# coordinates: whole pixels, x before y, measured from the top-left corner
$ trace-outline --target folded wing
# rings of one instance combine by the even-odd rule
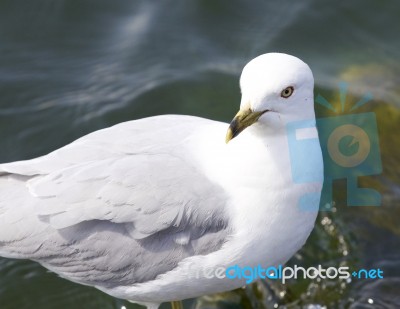
[[[210,121],[192,117],[176,116],[161,116],[122,124],[90,134],[46,156],[32,160],[0,165],[0,222],[5,230],[0,227],[0,254],[17,257],[34,259],[63,276],[75,281],[92,285],[112,285],[130,284],[152,280],[158,275],[172,269],[184,258],[196,254],[206,254],[217,250],[225,241],[229,233],[229,220],[224,211],[227,199],[223,190],[216,184],[211,182],[199,169],[186,146],[191,134],[202,126],[209,125]],[[13,192],[2,190],[2,183],[13,188]],[[12,235],[21,235],[13,240]],[[19,210],[18,202],[23,205]]]

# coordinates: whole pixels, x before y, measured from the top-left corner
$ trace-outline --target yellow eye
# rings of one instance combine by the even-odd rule
[[[292,86],[290,86],[288,87],[283,90],[282,89],[281,96],[281,97],[286,98],[290,97],[293,93],[294,89]]]

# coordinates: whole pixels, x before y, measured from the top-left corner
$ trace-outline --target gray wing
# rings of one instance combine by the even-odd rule
[[[224,211],[227,198],[224,191],[202,174],[191,159],[191,154],[185,147],[187,139],[192,132],[205,125],[209,125],[209,121],[193,117],[175,116],[162,116],[126,123],[91,134],[49,155],[29,161],[0,165],[0,183],[6,181],[11,190],[0,189],[0,223],[4,223],[0,239],[0,253],[9,256],[34,259],[62,276],[81,283],[107,287],[148,281],[172,269],[185,257],[213,252],[221,247],[229,233],[228,220]],[[11,192],[15,192],[24,206],[10,204],[16,200]]]

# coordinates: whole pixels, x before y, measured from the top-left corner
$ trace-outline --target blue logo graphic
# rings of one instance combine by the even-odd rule
[[[374,112],[360,113],[351,113],[372,99],[371,94],[367,94],[349,109],[350,113],[344,114],[347,90],[347,83],[340,83],[340,110],[338,110],[321,95],[316,96],[316,102],[339,115],[331,117],[317,118],[316,123],[324,161],[324,183],[320,203],[320,210],[330,210],[333,202],[332,190],[333,180],[346,178],[347,182],[347,206],[381,206],[381,194],[372,188],[360,188],[357,183],[360,176],[376,175],[382,173],[382,167],[376,118]],[[291,159],[292,175],[295,183],[320,182],[320,173],[310,170],[306,168],[313,165],[307,163],[317,159],[319,145],[317,136],[303,138],[297,133],[311,128],[315,125],[312,121],[300,121],[287,124],[289,148]],[[300,209],[307,210],[308,205],[314,205],[319,196],[317,193],[309,193],[301,198],[299,202]]]

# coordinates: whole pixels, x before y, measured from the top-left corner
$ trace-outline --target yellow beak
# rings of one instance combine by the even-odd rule
[[[262,115],[266,112],[268,112],[268,110],[266,110],[258,112],[253,111],[249,108],[245,108],[247,109],[241,110],[239,111],[231,122],[226,135],[226,143],[230,142],[229,141],[237,136],[246,128],[257,122],[261,115]]]

